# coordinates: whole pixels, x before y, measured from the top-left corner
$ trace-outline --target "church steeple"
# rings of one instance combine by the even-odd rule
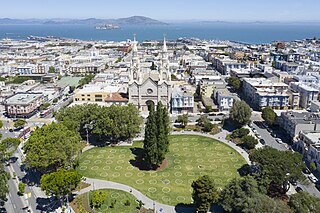
[[[169,72],[169,62],[168,51],[166,43],[166,35],[164,35],[163,45],[161,53],[161,61],[160,76],[160,80],[171,81],[171,76]]]
[[[131,62],[130,75],[130,81],[135,81],[140,82],[142,80],[140,66],[140,60],[138,54],[138,50],[136,38],[136,34],[134,34],[134,40],[132,46]]]

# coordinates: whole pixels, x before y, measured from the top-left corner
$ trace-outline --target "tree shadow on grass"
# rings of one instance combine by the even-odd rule
[[[133,147],[135,148],[130,148],[131,152],[135,155],[135,159],[133,159],[129,161],[132,166],[139,168],[139,170],[149,171],[154,169],[144,160],[145,152],[142,148]]]
[[[180,203],[176,205],[175,208],[175,212],[180,213],[194,213],[195,211],[194,206],[195,205],[191,204]]]

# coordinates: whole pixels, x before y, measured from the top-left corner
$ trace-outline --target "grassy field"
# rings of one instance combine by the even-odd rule
[[[136,158],[141,152],[142,142],[135,142],[132,147],[99,147],[91,149],[83,153],[80,158],[80,165],[78,169],[85,177],[108,180],[128,185],[140,191],[152,199],[165,204],[171,205],[175,205],[179,203],[188,203],[192,202],[191,194],[192,190],[191,185],[194,180],[203,175],[210,175],[214,180],[217,187],[222,187],[226,184],[233,178],[239,176],[236,170],[246,163],[240,154],[228,146],[220,142],[210,138],[192,135],[170,136],[170,151],[167,155],[168,164],[167,167],[159,171],[152,171],[140,170],[137,166]]]
[[[124,212],[129,213],[138,212],[137,208],[139,206],[137,202],[135,197],[129,193],[118,190],[108,189],[98,190],[101,191],[107,192],[108,195],[104,203],[100,208],[95,210],[96,212],[107,213],[115,213]],[[114,202],[114,206],[115,207],[111,208],[111,203]],[[125,205],[126,202],[129,202],[129,205]]]

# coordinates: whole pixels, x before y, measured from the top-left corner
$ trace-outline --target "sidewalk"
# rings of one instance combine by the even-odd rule
[[[96,179],[86,178],[85,182],[90,184],[92,186],[83,189],[78,192],[74,193],[78,195],[88,192],[92,190],[103,189],[107,188],[108,189],[116,189],[124,191],[130,193],[135,196],[138,199],[136,200],[140,200],[144,203],[144,207],[148,209],[152,209],[155,208],[157,213],[158,212],[168,213],[172,213],[176,212],[175,210],[175,206],[171,206],[163,204],[157,202],[152,200],[146,196],[144,195],[139,191],[129,186],[122,184],[109,181],[107,181]],[[159,210],[162,209],[162,211]]]

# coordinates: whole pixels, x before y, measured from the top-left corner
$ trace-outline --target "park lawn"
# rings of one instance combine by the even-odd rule
[[[119,190],[109,189],[102,189],[98,191],[108,192],[107,193],[107,197],[105,201],[102,206],[98,209],[95,209],[95,212],[108,213],[120,213],[118,212],[129,213],[138,212],[138,208],[139,206],[137,202],[136,203],[136,198],[132,195],[130,193]],[[129,200],[130,205],[126,207],[125,202]],[[113,208],[111,208],[111,203],[113,202],[115,203]]]
[[[232,179],[239,176],[237,170],[246,163],[243,157],[235,150],[221,142],[207,137],[192,135],[178,135],[176,136],[170,136],[170,143],[169,152],[167,156],[168,163],[167,167],[159,171],[152,171],[140,170],[135,165],[135,153],[140,151],[143,145],[143,142],[136,142],[131,146],[103,147],[97,147],[84,152],[80,157],[80,163],[78,170],[86,177],[113,181],[131,186],[151,198],[161,203],[172,205],[176,205],[179,203],[192,203],[191,195],[192,191],[191,185],[194,180],[203,175],[208,175],[213,178],[217,187],[221,188],[225,185]]]

